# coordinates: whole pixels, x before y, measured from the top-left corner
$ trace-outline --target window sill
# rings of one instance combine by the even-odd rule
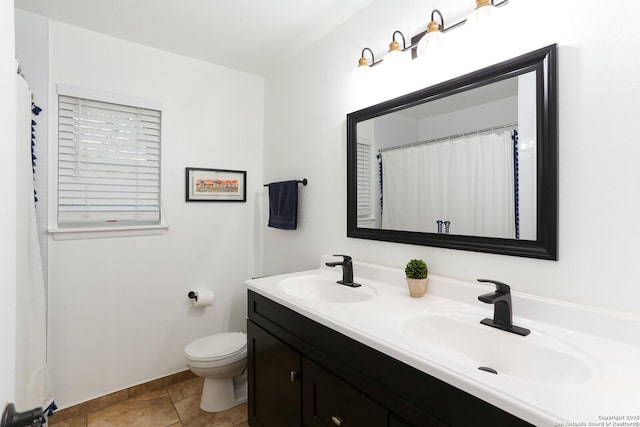
[[[164,234],[168,229],[168,225],[162,224],[158,225],[136,226],[111,227],[107,228],[101,227],[71,228],[63,228],[51,229],[47,232],[52,236],[54,240],[79,240],[86,239],[109,238],[145,236]]]

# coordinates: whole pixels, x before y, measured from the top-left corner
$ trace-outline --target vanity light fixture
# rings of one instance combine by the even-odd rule
[[[444,22],[443,16],[439,10],[434,9],[431,14],[431,21],[427,27],[426,33],[420,40],[418,44],[417,51],[418,59],[427,56],[429,50],[438,49],[442,49],[443,40]],[[440,19],[440,23],[436,22],[435,18],[436,13]]]
[[[400,59],[401,64],[407,58],[406,51],[416,48],[418,56],[424,55],[424,52],[431,49],[426,47],[431,44],[438,45],[442,43],[442,38],[443,34],[468,23],[476,23],[496,14],[497,9],[507,4],[510,0],[504,0],[494,5],[494,0],[476,0],[476,8],[467,19],[458,22],[445,28],[443,16],[439,10],[435,9],[432,11],[431,20],[425,32],[417,34],[411,38],[412,45],[406,46],[404,35],[399,31],[393,32],[393,40],[389,46],[389,51],[383,60],[375,61],[372,50],[368,48],[364,48],[358,66],[352,75],[358,78],[364,73],[368,72],[370,68],[383,62],[388,64],[394,60],[394,57]],[[403,48],[401,49],[399,43],[395,40],[396,34],[402,35],[403,43]],[[371,63],[364,57],[364,53],[367,49],[371,54]],[[436,14],[440,19],[440,24],[435,20]],[[422,49],[420,45],[422,42]]]
[[[404,53],[406,46],[406,41],[404,36],[401,31],[395,30],[392,36],[392,41],[389,45],[389,51],[383,59],[383,64],[385,64],[385,68],[390,67],[396,68],[398,67],[402,67],[407,64],[408,64],[411,58]],[[402,48],[401,50],[400,45],[396,40],[396,34],[399,34],[402,38]]]

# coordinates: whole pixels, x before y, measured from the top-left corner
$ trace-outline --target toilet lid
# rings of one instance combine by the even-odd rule
[[[214,360],[231,356],[246,350],[246,342],[247,344],[246,334],[241,332],[230,332],[225,333],[210,335],[195,341],[186,346],[185,351],[186,355],[190,360],[197,361]]]

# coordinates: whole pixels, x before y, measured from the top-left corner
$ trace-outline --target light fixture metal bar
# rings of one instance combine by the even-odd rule
[[[415,35],[411,38],[411,45],[406,46],[401,50],[404,52],[410,50],[416,49],[420,39],[426,32],[426,30],[422,32]],[[464,19],[448,27],[442,28],[441,32],[444,33],[459,27],[466,23],[466,19]],[[509,0],[505,0],[493,5],[496,7],[501,7],[509,3]],[[376,61],[372,61],[370,65],[372,67],[377,65],[381,63],[383,59]],[[412,53],[412,58],[415,58],[417,56],[415,50]],[[371,52],[373,60],[373,53],[370,48],[366,48]],[[395,31],[394,34],[395,37]]]

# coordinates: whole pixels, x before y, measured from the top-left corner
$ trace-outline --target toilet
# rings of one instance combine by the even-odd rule
[[[188,367],[196,375],[204,378],[204,383],[200,407],[203,411],[212,412],[224,411],[247,401],[247,376],[246,372],[247,360],[247,341],[246,334],[241,332],[230,332],[210,335],[192,342],[185,347],[185,354]]]

